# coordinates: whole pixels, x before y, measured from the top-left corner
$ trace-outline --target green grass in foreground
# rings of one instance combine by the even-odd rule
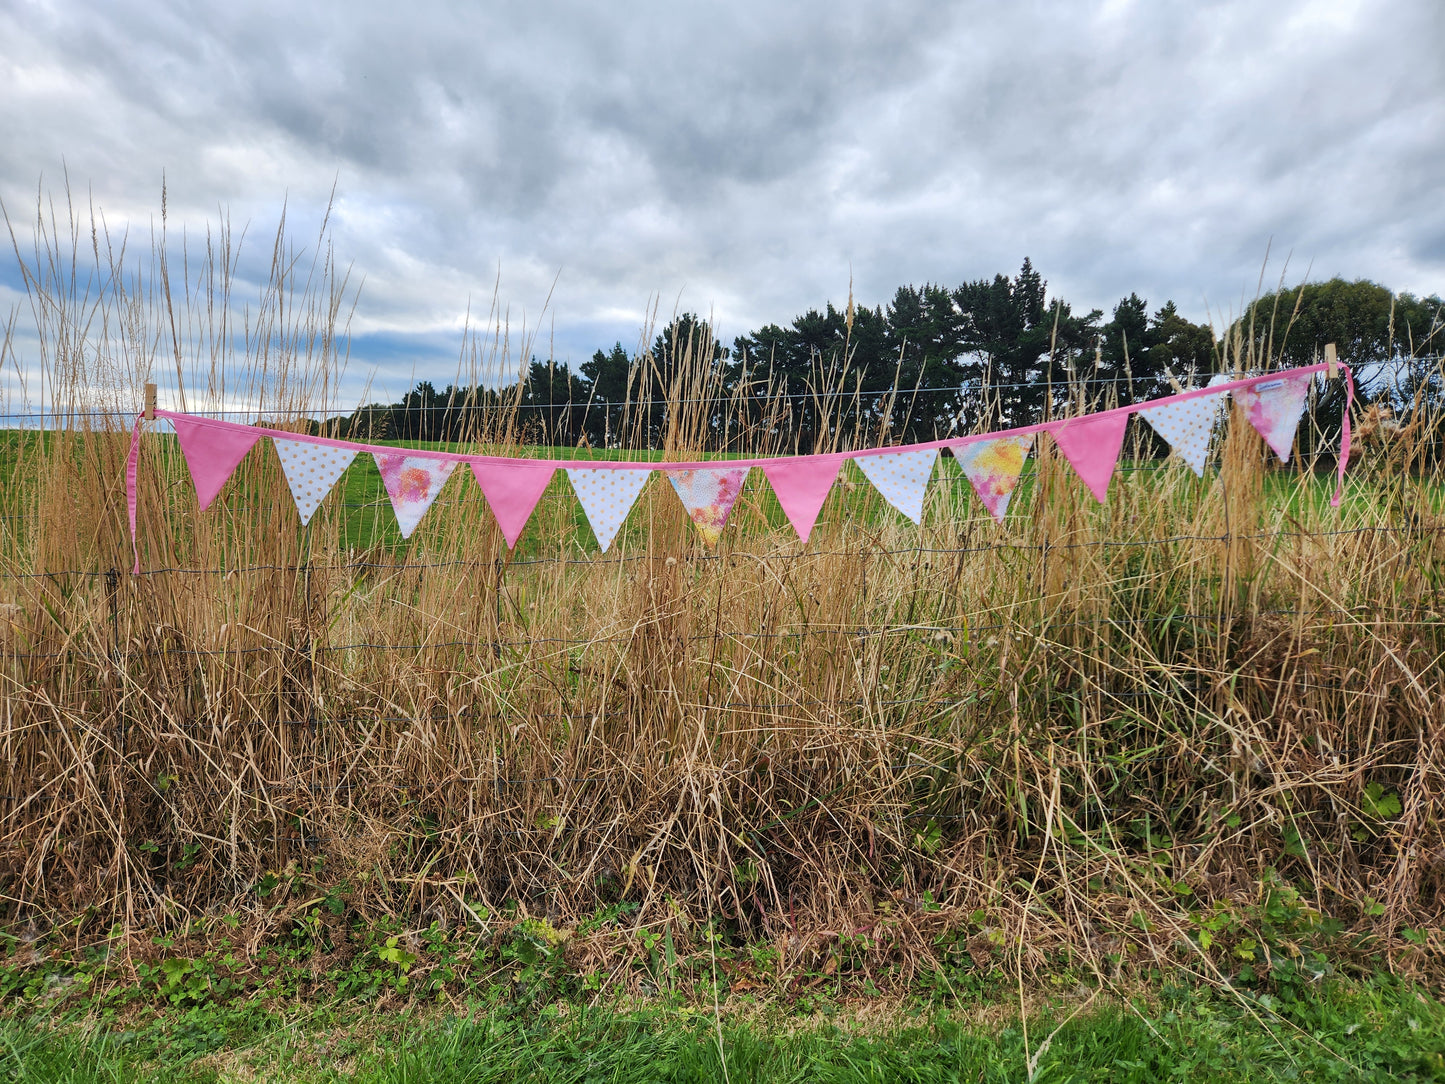
[[[1260,996],[1244,999],[1208,990],[1167,987],[1146,1000],[1095,1002],[1078,1013],[1066,1002],[1030,1015],[1027,1042],[1016,1011],[1002,1004],[949,1011],[936,1004],[878,1013],[862,1002],[833,1006],[806,1019],[762,1015],[746,1020],[725,1018],[721,1031],[707,1010],[682,1008],[617,1011],[550,1005],[526,1012],[500,1004],[449,1013],[409,1010],[386,1015],[338,1001],[310,1010],[211,1008],[97,1029],[12,1016],[0,1023],[0,1081],[263,1080],[386,1082],[552,1080],[588,1081],[809,1081],[1021,1081],[1073,1081],[1445,1081],[1445,1007],[1429,995],[1388,979],[1317,989],[1287,1003]]]

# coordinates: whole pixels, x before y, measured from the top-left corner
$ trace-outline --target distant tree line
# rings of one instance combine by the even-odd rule
[[[1099,309],[1077,314],[1068,302],[1048,296],[1043,279],[1026,258],[1019,272],[947,286],[900,286],[887,306],[812,309],[783,326],[770,323],[723,346],[705,320],[688,313],[667,324],[650,348],[631,355],[618,343],[576,367],[533,359],[515,386],[436,387],[424,380],[395,403],[367,405],[342,422],[342,433],[358,439],[458,440],[476,436],[498,417],[513,417],[518,439],[555,445],[605,447],[659,446],[683,426],[706,430],[712,444],[759,431],[808,452],[839,431],[873,440],[911,442],[970,430],[1032,423],[1082,394],[1091,409],[1151,399],[1219,371],[1224,357],[1270,357],[1294,366],[1318,360],[1325,342],[1337,343],[1341,359],[1366,376],[1390,362],[1387,387],[1370,380],[1365,391],[1407,401],[1418,391],[1433,403],[1441,400],[1438,368],[1408,359],[1442,352],[1442,299],[1396,295],[1372,282],[1335,279],[1262,296],[1217,340],[1211,328],[1190,322],[1170,300],[1153,310],[1134,292],[1120,300],[1107,320]],[[1337,426],[1343,397],[1330,392],[1317,417]]]

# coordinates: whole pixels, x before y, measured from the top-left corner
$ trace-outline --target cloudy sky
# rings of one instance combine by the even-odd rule
[[[363,284],[354,316],[350,380],[390,399],[417,377],[450,380],[468,307],[485,313],[496,289],[515,332],[540,330],[535,352],[577,362],[617,340],[633,348],[650,307],[712,312],[724,340],[831,300],[885,303],[900,283],[957,282],[1016,270],[1025,255],[1075,308],[1108,308],[1132,289],[1156,305],[1171,297],[1195,320],[1228,313],[1254,291],[1268,250],[1268,278],[1366,277],[1413,293],[1445,293],[1445,4],[1431,0],[888,3],[822,2],[433,4],[8,0],[0,5],[0,196],[23,239],[39,190],[70,189],[103,211],[109,227],[149,234],[166,181],[170,224],[196,238],[223,216],[248,231],[240,273],[262,275],[283,202],[298,245],[314,240],[331,192],[334,251]],[[0,304],[15,304],[20,280],[13,255],[0,255]]]

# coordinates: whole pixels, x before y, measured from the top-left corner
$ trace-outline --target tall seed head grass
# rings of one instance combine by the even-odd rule
[[[282,429],[341,405],[351,284],[325,241],[300,249],[279,229],[264,282],[244,284],[238,243],[223,225],[189,251],[162,231],[142,265],[98,223],[74,212],[37,217],[34,250],[20,249],[39,353],[22,358],[14,320],[5,347],[48,425],[9,434],[3,567],[0,871],[6,919],[44,926],[182,930],[229,911],[281,930],[290,912],[257,889],[280,873],[344,891],[351,913],[465,924],[508,903],[561,924],[621,900],[637,903],[636,922],[671,924],[682,938],[709,918],[774,942],[794,959],[867,931],[866,959],[903,981],[944,945],[1023,966],[1171,964],[1214,976],[1231,963],[1200,947],[1201,918],[1225,912],[1247,926],[1280,885],[1411,966],[1429,966],[1440,946],[1409,947],[1398,931],[1436,928],[1441,916],[1441,568],[1437,416],[1417,403],[1404,439],[1374,444],[1339,511],[1307,462],[1280,469],[1240,416],[1227,424],[1215,471],[1198,480],[1179,462],[1144,458],[1138,432],[1102,507],[1044,439],[1007,523],[992,524],[949,459],[941,460],[921,529],[897,517],[849,467],[806,545],[800,545],[756,470],[716,551],[705,550],[666,482],[653,479],[611,552],[600,556],[560,475],[510,555],[475,485],[459,470],[407,545],[387,534],[390,511],[374,485],[362,507],[340,486],[302,530],[270,444],[258,444],[213,507],[201,514],[173,437],[145,434],[139,472],[141,576],[130,576],[123,473],[131,420],[148,378],[190,410],[230,408]],[[621,434],[645,439],[643,402],[667,399],[661,458],[794,451],[785,398],[770,398],[761,417],[725,394],[709,331],[666,360],[639,354]],[[478,384],[523,356],[498,309],[466,342],[454,383]],[[501,401],[465,442],[478,452],[517,454],[531,431],[517,401]],[[846,398],[849,358],[818,359],[822,416]],[[1242,334],[1226,340],[1221,368],[1263,370],[1275,360]],[[871,444],[881,433],[829,426],[818,447]]]

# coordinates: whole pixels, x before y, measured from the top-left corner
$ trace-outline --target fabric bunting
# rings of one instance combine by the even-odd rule
[[[1235,390],[1236,401],[1244,411],[1251,424],[1285,463],[1289,462],[1296,431],[1305,408],[1310,384],[1313,378],[1310,374],[1296,373]]]
[[[1031,434],[1026,434],[950,445],[952,452],[982,503],[996,521],[1002,522],[1032,446],[1034,438]]]
[[[307,524],[358,454],[371,453],[380,471],[403,537],[409,538],[459,463],[469,465],[509,548],[514,548],[555,472],[564,469],[602,550],[609,549],[652,472],[663,472],[708,545],[716,544],[752,467],[762,470],[799,539],[807,543],[844,461],[851,458],[886,502],[918,524],[939,450],[949,448],[990,515],[1003,521],[1038,433],[1046,431],[1095,498],[1105,501],[1131,414],[1140,414],[1197,475],[1203,473],[1225,395],[1233,395],[1243,415],[1282,460],[1288,463],[1313,379],[1339,373],[1345,399],[1331,504],[1338,507],[1349,457],[1354,384],[1349,367],[1334,362],[1251,376],[1216,374],[1203,389],[1084,415],[977,436],[947,438],[900,447],[784,457],[660,464],[500,458],[464,453],[396,449],[154,409],[138,416],[125,465],[126,499],[136,570],[140,568],[137,528],[137,478],[142,426],[151,418],[173,425],[202,511],[211,505],[251,448],[265,435],[272,440],[302,523]]]
[[[924,498],[937,456],[937,448],[898,453],[858,456],[853,461],[889,504],[916,524],[921,524]]]
[[[603,552],[607,551],[647,481],[650,471],[645,469],[581,469],[567,468],[566,473]]]
[[[761,469],[768,479],[783,510],[801,540],[807,542],[827,495],[836,479],[844,458],[840,452],[815,456],[781,459],[763,464]]]
[[[751,468],[745,468],[667,470],[661,471],[668,478],[687,512],[707,545],[715,547]]]
[[[413,455],[373,453],[396,516],[402,537],[408,538],[434,501],[457,464],[455,460],[447,460]]]
[[[1168,444],[1174,453],[1180,456],[1198,476],[1202,477],[1207,463],[1211,439],[1223,405],[1225,392],[1215,393],[1182,400],[1171,399],[1159,406],[1138,411]]]
[[[248,427],[222,427],[181,416],[171,418],[196,489],[199,510],[204,511],[214,500],[241,460],[260,439],[261,432]]]
[[[470,462],[471,469],[492,511],[509,549],[514,549],[522,531],[556,470],[551,464],[477,459]]]
[[[295,502],[303,526],[307,525],[322,501],[356,456],[355,450],[306,442],[273,438],[273,443]]]
[[[1099,502],[1103,503],[1121,450],[1129,414],[1121,411],[1082,416],[1059,423],[1049,428],[1055,443],[1081,479]]]

